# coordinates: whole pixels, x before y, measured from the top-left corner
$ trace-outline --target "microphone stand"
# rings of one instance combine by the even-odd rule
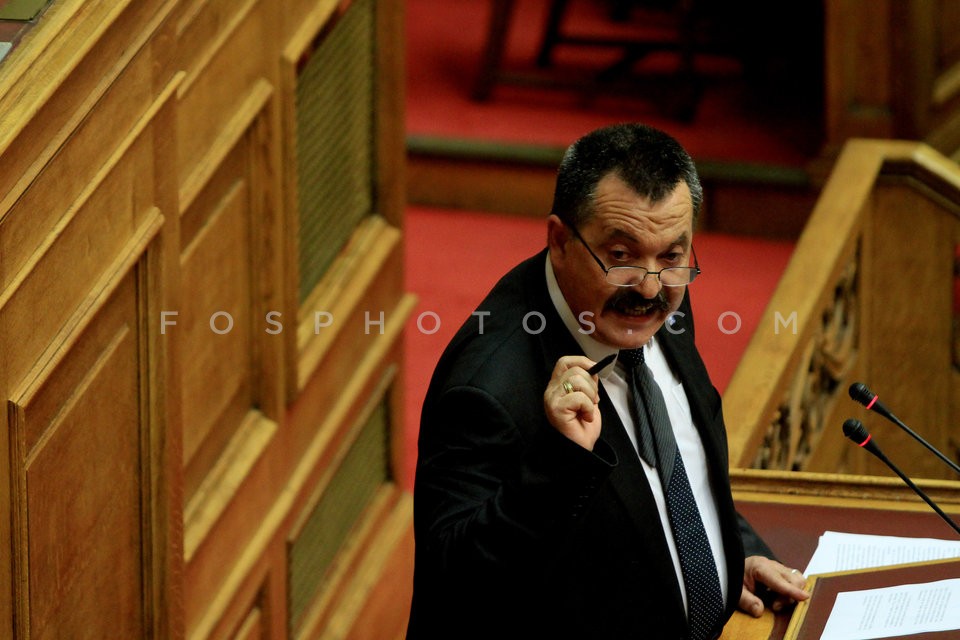
[[[891,421],[924,446],[957,473],[960,474],[960,467],[900,420],[894,414],[890,413],[890,417]]]
[[[851,440],[861,448],[866,450],[880,460],[899,476],[902,481],[927,503],[956,533],[960,535],[960,526],[954,521],[886,456],[860,421],[855,419],[847,419],[843,425],[844,436]]]
[[[848,392],[851,399],[868,409],[878,413],[899,427],[935,455],[955,472],[960,474],[960,466],[942,453],[903,422],[891,411],[879,401],[879,396],[873,392],[864,384],[858,382],[850,385]]]
[[[948,525],[952,527],[957,534],[960,534],[960,526],[954,521],[934,502],[910,479],[883,454],[879,447],[875,447],[871,452],[899,476],[901,480],[928,504]]]

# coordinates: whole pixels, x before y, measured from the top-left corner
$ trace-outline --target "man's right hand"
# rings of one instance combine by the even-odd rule
[[[598,376],[591,376],[586,372],[595,363],[585,356],[564,356],[557,361],[550,380],[544,393],[544,407],[549,422],[565,436],[588,450],[592,450],[600,434],[601,428],[601,417],[598,405],[599,401]]]

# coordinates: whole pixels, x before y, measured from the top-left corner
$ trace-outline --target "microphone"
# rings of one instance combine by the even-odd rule
[[[933,453],[958,474],[960,474],[960,467],[954,462],[934,447],[900,420],[882,403],[878,399],[878,395],[873,393],[865,384],[858,382],[849,386],[849,394],[852,399],[868,409],[878,413],[898,426]]]
[[[871,435],[859,420],[850,418],[843,423],[843,431],[844,435],[858,445],[871,453],[883,462],[900,477],[902,481],[906,484],[930,506],[937,514],[960,535],[960,527],[897,467],[887,458],[873,439]]]

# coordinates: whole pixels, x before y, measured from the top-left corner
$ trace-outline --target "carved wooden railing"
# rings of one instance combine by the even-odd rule
[[[960,241],[960,166],[922,143],[853,139],[843,149],[781,280],[724,395],[732,467],[887,475],[891,471],[844,439],[840,425],[849,417],[861,419],[887,454],[911,476],[950,479],[952,472],[899,428],[850,400],[847,390],[852,382],[864,381],[898,416],[940,451],[956,460],[960,449],[960,363],[958,343],[958,261]]]

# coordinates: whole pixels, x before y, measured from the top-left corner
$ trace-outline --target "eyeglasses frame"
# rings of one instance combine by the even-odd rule
[[[694,267],[669,267],[656,271],[651,271],[643,267],[626,265],[607,267],[592,249],[580,233],[576,227],[569,223],[565,223],[571,230],[575,236],[583,245],[604,273],[606,281],[613,286],[622,287],[628,287],[639,286],[648,275],[655,275],[661,287],[675,287],[686,286],[691,283],[702,273],[693,244],[691,243],[690,247],[694,262]],[[608,280],[610,271],[615,269],[636,269],[644,271],[644,275],[637,284],[619,284],[613,283]],[[660,276],[661,273],[671,269],[689,269],[693,274],[688,283],[676,285],[664,283]]]

